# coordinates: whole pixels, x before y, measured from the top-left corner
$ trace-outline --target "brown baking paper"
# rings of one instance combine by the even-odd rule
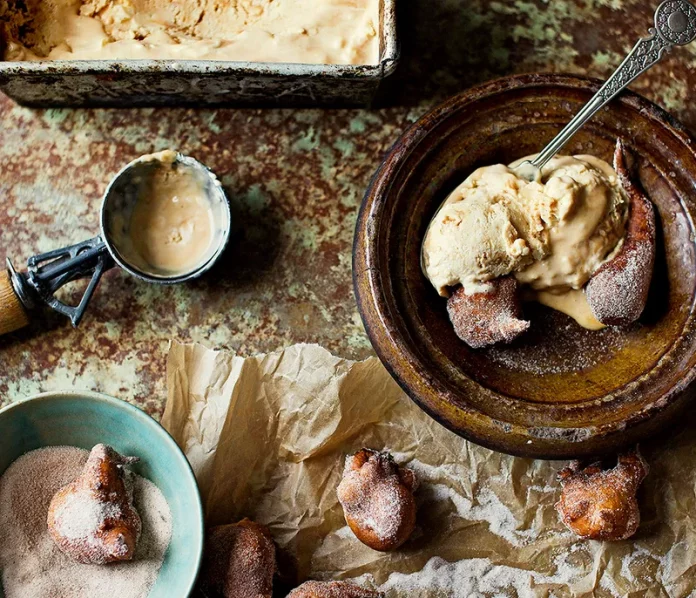
[[[559,523],[553,506],[560,490],[554,476],[562,464],[508,457],[460,439],[424,414],[403,393],[375,357],[359,363],[335,357],[316,345],[297,345],[280,352],[244,358],[201,346],[173,343],[168,358],[168,401],[162,422],[184,450],[198,478],[209,524],[228,523],[247,516],[270,526],[277,544],[297,560],[299,579],[357,579],[362,584],[383,589],[388,597],[553,596],[689,596],[696,585],[696,445],[689,425],[644,451],[652,468],[640,496],[643,521],[638,534],[630,541],[607,543],[578,540]],[[406,547],[393,554],[376,553],[356,540],[345,524],[335,493],[346,455],[364,446],[391,451],[398,461],[416,470],[422,484],[418,491],[418,528]]]

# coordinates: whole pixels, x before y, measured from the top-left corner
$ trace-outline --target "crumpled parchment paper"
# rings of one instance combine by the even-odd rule
[[[514,458],[482,448],[454,435],[428,417],[407,398],[376,358],[355,362],[338,358],[316,345],[297,345],[280,352],[244,358],[198,345],[172,344],[168,359],[168,400],[162,422],[186,453],[198,478],[209,524],[229,523],[246,516],[270,526],[277,544],[296,560],[299,579],[355,579],[364,585],[381,588],[388,597],[553,596],[690,596],[696,587],[696,438],[689,424],[643,448],[652,470],[640,494],[643,522],[636,537],[616,544],[579,540],[559,523],[554,507],[560,489],[554,475],[563,464]],[[346,526],[335,492],[346,456],[364,446],[391,451],[399,462],[413,468],[420,478],[418,528],[406,546],[391,555],[375,552],[358,542]]]

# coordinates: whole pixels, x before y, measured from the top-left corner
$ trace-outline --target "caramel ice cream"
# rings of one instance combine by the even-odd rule
[[[4,60],[32,60],[158,59],[309,63],[320,64],[376,64],[379,60],[379,0],[189,0],[62,0],[0,0],[0,14],[3,18],[6,41]]]
[[[496,165],[478,169],[448,197],[429,226],[422,248],[422,259],[424,272],[439,294],[446,297],[452,288],[461,285],[467,295],[488,291],[490,280],[511,274],[523,285],[531,298],[569,315],[588,328],[602,328],[601,324],[593,317],[581,289],[597,269],[618,250],[624,237],[628,208],[627,198],[612,167],[596,157],[584,156],[556,157],[543,168],[541,182],[529,182],[518,177],[510,167]]]

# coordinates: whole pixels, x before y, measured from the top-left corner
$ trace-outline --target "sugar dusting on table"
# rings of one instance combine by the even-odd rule
[[[78,477],[87,459],[88,451],[72,447],[50,447],[27,453],[12,464],[0,479],[0,567],[5,598],[55,598],[94,598],[113,595],[119,598],[143,598],[147,596],[158,575],[171,537],[172,526],[171,513],[165,498],[153,482],[133,474],[134,503],[143,521],[142,535],[133,561],[106,565],[86,565],[77,563],[59,551],[50,536],[46,524],[49,505],[55,492]]]
[[[501,598],[538,598],[543,595],[561,598],[579,596],[569,588],[578,585],[587,589],[587,595],[597,595],[590,589],[595,585],[603,589],[602,596],[619,598],[624,595],[619,589],[622,580],[614,579],[611,572],[591,570],[584,576],[578,569],[578,563],[589,560],[591,564],[601,552],[601,543],[589,546],[581,542],[568,546],[554,557],[550,565],[554,572],[546,573],[508,565],[489,558],[473,558],[450,562],[440,557],[433,557],[419,570],[411,572],[393,572],[382,584],[377,584],[371,574],[365,574],[351,580],[361,585],[376,588],[387,598],[399,598],[404,595],[413,598]],[[639,576],[628,570],[649,567],[652,561],[663,562],[660,557],[638,546],[628,550],[624,558],[621,573],[622,577],[638,584],[647,584],[646,589],[650,587],[649,574],[644,570]]]

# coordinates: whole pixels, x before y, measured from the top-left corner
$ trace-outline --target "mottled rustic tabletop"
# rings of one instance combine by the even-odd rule
[[[102,391],[136,403],[155,416],[160,416],[166,394],[164,373],[168,340],[196,341],[246,354],[269,351],[297,342],[315,342],[344,357],[363,358],[372,353],[355,305],[351,280],[351,246],[354,224],[363,193],[382,156],[402,130],[436,103],[476,83],[507,74],[536,71],[572,72],[605,77],[650,25],[656,0],[402,0],[399,5],[403,63],[386,87],[378,108],[367,110],[108,109],[90,110],[38,110],[23,108],[0,95],[0,260],[8,256],[21,265],[29,256],[89,238],[99,232],[98,211],[103,188],[122,165],[139,155],[171,147],[200,159],[217,173],[228,191],[239,228],[221,264],[201,281],[175,287],[151,286],[115,269],[106,274],[79,329],[73,329],[64,317],[49,312],[22,331],[0,338],[0,405],[43,391],[74,388]],[[632,87],[670,111],[692,131],[696,131],[696,109],[689,92],[696,80],[696,44],[674,51]]]

